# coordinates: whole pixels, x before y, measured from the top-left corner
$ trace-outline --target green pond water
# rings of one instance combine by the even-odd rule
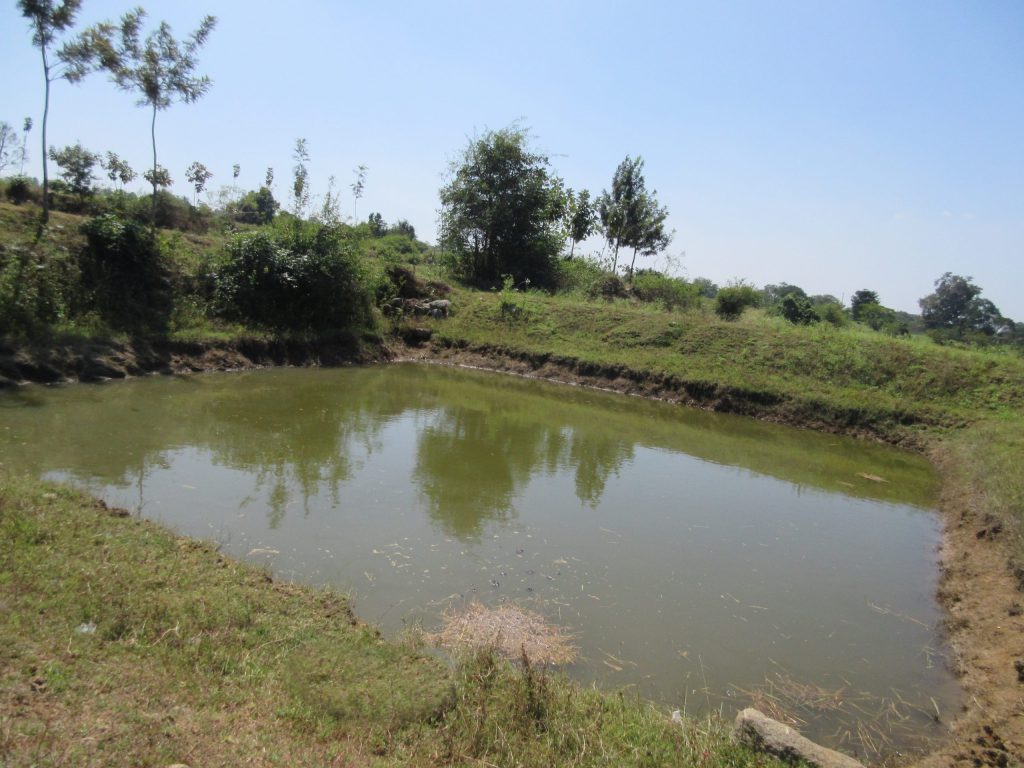
[[[751,702],[786,707],[807,735],[854,752],[915,750],[940,734],[959,706],[958,688],[947,667],[936,595],[940,525],[933,510],[937,478],[920,457],[873,444],[616,395],[480,372],[408,364],[356,369],[284,369],[51,388],[30,387],[0,397],[0,462],[5,468],[72,482],[183,534],[215,540],[233,555],[270,568],[281,578],[336,588],[353,596],[357,614],[392,634],[413,623],[436,629],[443,614],[475,600],[490,606],[513,600],[573,631],[582,656],[568,671],[583,682],[627,689],[665,709],[732,711]]]

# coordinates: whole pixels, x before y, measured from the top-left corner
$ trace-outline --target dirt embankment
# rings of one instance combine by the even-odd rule
[[[404,360],[486,369],[669,401],[712,410],[733,412],[800,426],[917,446],[928,454],[942,476],[941,510],[944,518],[944,541],[941,554],[942,582],[939,597],[947,611],[946,627],[965,692],[964,708],[951,723],[950,738],[918,764],[924,768],[944,766],[995,766],[1002,768],[1024,765],[1024,598],[1021,581],[1010,572],[1007,557],[985,513],[985,494],[964,481],[950,452],[939,441],[902,429],[910,423],[897,415],[887,424],[866,423],[857,412],[816,414],[806,404],[794,406],[772,395],[703,383],[688,383],[617,367],[592,365],[545,355],[520,354],[496,347],[464,348],[431,344],[393,347],[350,337],[310,342],[247,340],[219,343],[69,343],[37,348],[0,346],[0,388],[26,382],[95,381],[155,373],[173,374],[286,365],[336,365]]]
[[[179,374],[291,365],[298,366],[320,365],[333,366],[382,362],[391,356],[378,342],[347,336],[337,337],[305,341],[290,340],[242,339],[223,342],[182,342],[172,341],[134,342],[72,341],[41,345],[0,343],[0,390],[27,383],[94,382],[153,374]]]

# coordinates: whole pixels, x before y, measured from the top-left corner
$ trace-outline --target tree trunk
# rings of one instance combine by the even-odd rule
[[[157,189],[157,155],[155,131],[155,124],[157,113],[157,109],[154,104],[151,125],[151,137],[153,153],[153,175],[152,179],[153,193],[151,205],[151,230],[155,235],[156,227]]]
[[[48,223],[50,207],[50,199],[48,185],[48,177],[47,148],[46,143],[49,100],[51,80],[45,45],[41,45],[45,82],[44,110],[41,133],[43,174],[43,209],[42,220],[44,224]]]
[[[634,274],[635,260],[637,254],[637,250],[638,249],[634,248],[632,260],[629,272],[629,278],[631,282]]]
[[[616,271],[617,263],[617,258],[619,247],[619,245],[616,241],[613,253],[613,260],[612,271],[613,275]]]

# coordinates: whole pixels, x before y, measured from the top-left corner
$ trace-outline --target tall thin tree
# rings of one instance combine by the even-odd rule
[[[357,208],[359,199],[361,198],[365,189],[365,184],[367,169],[366,165],[361,164],[354,170],[355,180],[350,186],[353,192],[354,204],[354,223],[358,223],[358,219]]]
[[[45,85],[44,106],[41,130],[43,185],[43,223],[48,222],[50,203],[47,155],[47,132],[51,84],[62,78],[71,83],[79,82],[91,69],[94,61],[94,52],[88,36],[79,35],[66,42],[54,52],[53,48],[61,37],[71,29],[82,0],[64,0],[58,4],[52,0],[18,0],[18,7],[31,28],[33,44],[40,49]]]
[[[150,108],[152,112],[151,129],[153,164],[151,173],[147,177],[153,188],[151,212],[152,225],[155,229],[157,196],[160,177],[158,162],[155,124],[158,112],[167,109],[175,102],[193,103],[203,96],[211,86],[210,77],[194,75],[198,62],[198,54],[217,22],[213,16],[205,16],[196,30],[181,43],[175,38],[168,22],[163,22],[143,40],[141,36],[141,27],[146,15],[144,9],[136,8],[124,15],[118,28],[108,25],[99,25],[96,35],[102,42],[101,61],[119,87],[127,91],[137,91],[140,96],[136,105]]]

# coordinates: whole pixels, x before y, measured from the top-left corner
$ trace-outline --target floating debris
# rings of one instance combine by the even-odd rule
[[[442,628],[436,633],[428,634],[425,639],[437,646],[454,650],[493,647],[505,657],[516,659],[524,653],[534,663],[559,665],[571,663],[577,656],[577,650],[570,635],[560,628],[549,623],[540,615],[510,602],[491,609],[478,602],[471,602],[463,611],[445,615]]]

